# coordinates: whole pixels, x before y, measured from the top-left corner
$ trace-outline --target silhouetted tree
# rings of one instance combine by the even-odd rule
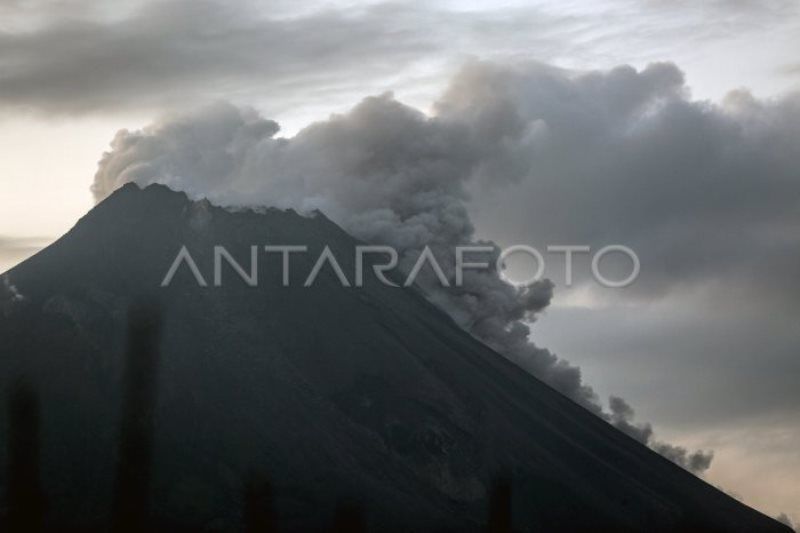
[[[366,531],[366,526],[361,506],[352,502],[343,502],[337,505],[334,520],[333,532],[338,533],[362,533]]]
[[[494,482],[492,488],[489,501],[489,518],[488,531],[491,533],[510,533],[512,530],[511,507],[511,485],[510,480],[506,477],[499,477]]]
[[[137,532],[146,530],[148,514],[149,489],[151,478],[154,415],[161,320],[159,308],[153,302],[140,302],[131,307],[128,314],[128,333],[123,384],[123,392],[117,462],[112,511],[112,530],[118,532]]]
[[[271,533],[276,531],[271,487],[265,475],[255,473],[251,473],[247,478],[245,484],[245,500],[244,517],[245,529],[247,533]]]
[[[42,530],[45,507],[44,495],[40,483],[40,409],[39,400],[32,386],[26,380],[20,380],[12,386],[8,400],[8,519],[9,532],[34,532]]]

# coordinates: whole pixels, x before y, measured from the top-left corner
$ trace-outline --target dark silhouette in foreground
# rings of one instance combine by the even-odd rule
[[[362,533],[366,531],[366,525],[364,521],[363,511],[359,505],[352,502],[341,502],[337,507],[335,512],[334,523],[332,531],[335,533]]]
[[[40,404],[33,388],[26,380],[21,379],[12,386],[8,400],[8,528],[12,533],[33,532],[41,531],[45,508],[44,494],[40,485],[40,469],[39,465],[40,443]]]
[[[497,478],[493,486],[489,501],[489,533],[510,533],[512,530],[511,505],[511,481],[507,478],[502,476]]]
[[[161,320],[159,307],[153,302],[140,302],[130,309],[128,319],[128,336],[125,363],[123,402],[121,414],[117,464],[112,512],[112,531],[120,533],[132,533],[146,530],[153,451],[153,430],[156,394],[156,379],[159,360],[159,349]]]
[[[272,533],[277,531],[272,498],[272,489],[265,474],[251,472],[246,481],[245,492],[244,524],[247,533]]]

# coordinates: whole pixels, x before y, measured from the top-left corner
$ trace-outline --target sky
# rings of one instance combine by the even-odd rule
[[[125,180],[158,180],[171,171],[178,184],[229,201],[282,199],[289,207],[318,197],[342,225],[364,226],[343,214],[376,215],[380,206],[395,199],[384,194],[338,197],[318,168],[359,172],[347,158],[324,154],[329,147],[363,158],[363,150],[396,151],[380,160],[408,169],[390,176],[426,186],[428,170],[448,184],[440,206],[464,209],[469,238],[544,248],[547,244],[628,245],[640,255],[641,277],[625,290],[603,289],[589,280],[587,257],[576,257],[574,286],[565,287],[562,262],[548,256],[548,275],[555,284],[550,302],[529,315],[534,342],[570,362],[603,403],[611,395],[623,397],[665,442],[715,452],[704,478],[766,513],[800,520],[800,326],[800,59],[800,3],[778,0],[543,2],[310,3],[110,2],[0,0],[0,271],[4,271],[64,233],[100,198]],[[221,166],[195,164],[180,154],[199,146],[218,154]],[[437,152],[430,167],[416,165],[431,154],[414,139],[422,139]],[[399,135],[393,123],[414,134]]]

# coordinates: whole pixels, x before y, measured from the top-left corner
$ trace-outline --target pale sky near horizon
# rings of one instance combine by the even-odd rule
[[[608,0],[600,2],[472,2],[440,1],[430,3],[328,2],[254,4],[245,2],[108,2],[101,9],[84,1],[0,0],[0,273],[68,230],[94,203],[89,189],[100,158],[119,129],[139,130],[163,115],[222,99],[249,106],[281,124],[281,135],[292,136],[307,124],[347,110],[364,97],[393,90],[396,99],[428,113],[461,66],[474,58],[511,65],[535,61],[569,69],[607,70],[626,63],[640,70],[655,61],[672,62],[684,72],[691,100],[722,104],[729,91],[745,88],[761,101],[776,101],[800,89],[800,4],[792,1],[716,0],[706,3],[658,0]],[[673,284],[658,294],[604,300],[602,294],[586,298],[557,286],[555,301],[535,327],[534,340],[582,368],[585,379],[602,395],[617,394],[629,400],[643,420],[652,421],[659,436],[679,444],[714,450],[715,459],[705,478],[770,515],[785,513],[800,522],[800,395],[797,346],[800,315],[795,300],[777,301],[764,290],[760,299],[706,275],[700,289]],[[476,201],[475,219],[479,232],[500,242],[517,238],[512,221]],[[511,192],[497,192],[491,205],[512,205]],[[800,175],[786,189],[800,198]]]

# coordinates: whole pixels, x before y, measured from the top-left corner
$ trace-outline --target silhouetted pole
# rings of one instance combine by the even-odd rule
[[[366,526],[362,510],[360,506],[354,503],[340,503],[336,509],[334,520],[333,533],[362,533],[366,532]]]
[[[509,478],[501,477],[494,482],[490,496],[489,507],[489,518],[488,531],[491,533],[510,533],[512,530],[511,507],[511,484]]]
[[[128,334],[123,383],[123,392],[117,462],[112,511],[112,529],[116,532],[140,532],[147,530],[149,490],[151,478],[154,416],[158,359],[158,346],[160,338],[160,314],[156,305],[147,303],[132,306],[128,315]]]
[[[246,480],[245,489],[244,525],[246,533],[272,533],[276,531],[275,519],[272,498],[271,486],[265,476],[253,473],[251,473]]]
[[[8,517],[8,526],[10,532],[36,532],[42,530],[44,514],[44,498],[40,483],[40,407],[38,398],[33,388],[27,382],[21,381],[13,386],[8,399]]]

